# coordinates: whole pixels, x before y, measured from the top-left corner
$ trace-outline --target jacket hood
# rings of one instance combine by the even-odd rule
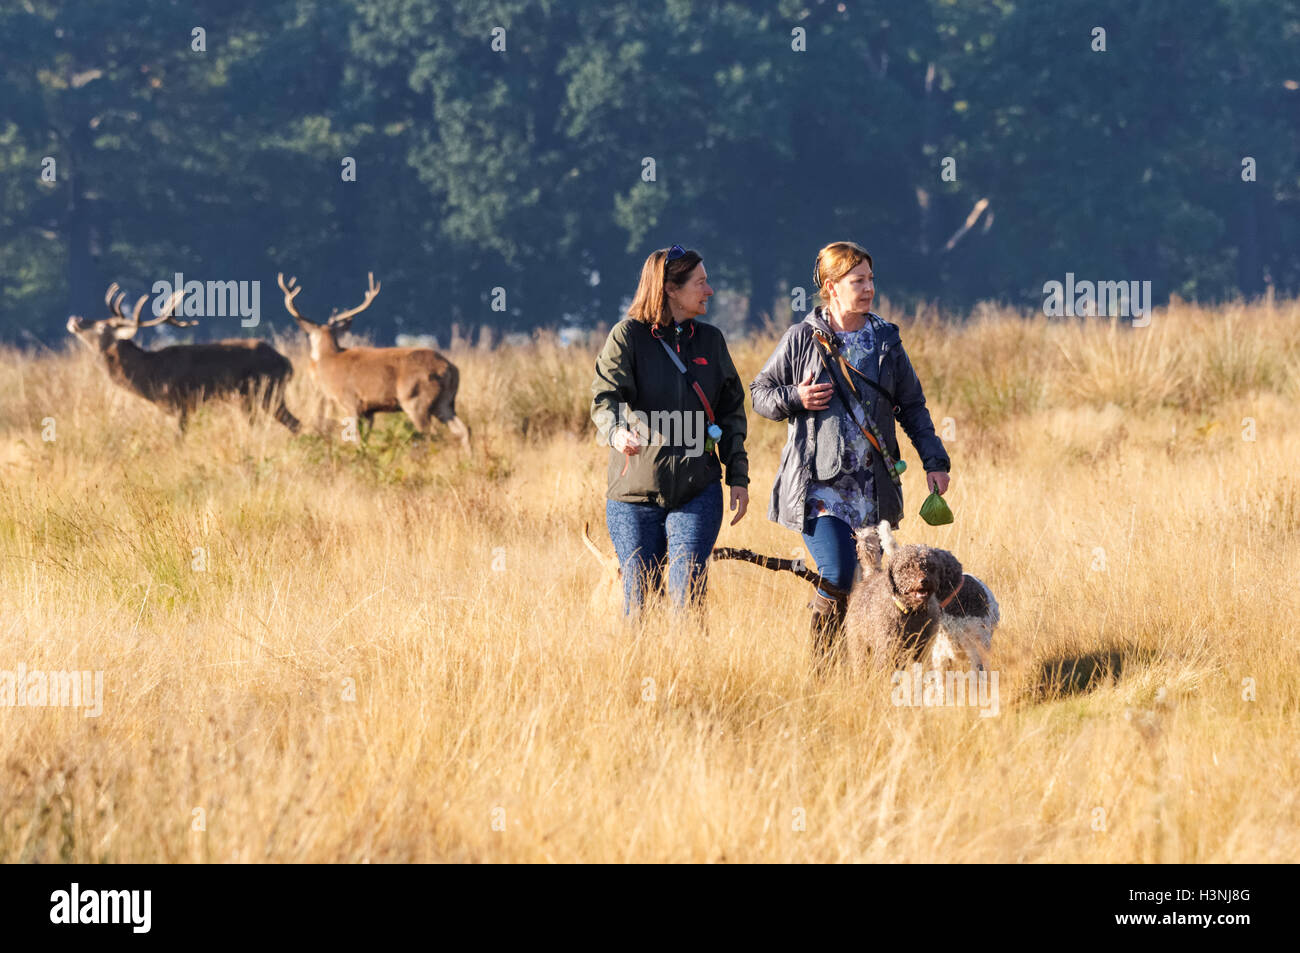
[[[801,321],[828,334],[834,333],[827,320],[823,315],[823,309],[819,307],[810,311]],[[870,316],[881,322],[887,329],[896,327],[874,312],[869,312]]]
[[[821,308],[815,308],[804,317],[803,322],[823,331],[828,333],[832,330],[826,320],[822,315]]]

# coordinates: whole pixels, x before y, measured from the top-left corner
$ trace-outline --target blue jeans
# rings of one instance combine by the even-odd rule
[[[852,528],[840,518],[829,515],[822,515],[813,520],[813,532],[801,534],[816,564],[817,570],[826,582],[843,590],[851,589],[858,564],[855,539]],[[822,596],[832,598],[828,592],[818,589]]]
[[[625,615],[630,616],[642,606],[649,591],[663,591],[663,562],[667,558],[669,591],[675,605],[683,608],[688,600],[700,600],[705,594],[707,578],[706,564],[720,530],[723,514],[722,488],[717,482],[671,511],[653,503],[635,503],[607,500],[606,511],[607,524],[622,570]]]

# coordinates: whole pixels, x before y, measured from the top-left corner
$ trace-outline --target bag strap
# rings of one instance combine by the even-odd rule
[[[663,338],[657,338],[670,358],[695,392],[703,406],[708,420],[711,425],[716,423],[714,412],[701,387],[678,356]]]
[[[851,364],[846,361],[842,354],[838,355],[842,368],[855,374],[866,384],[873,388],[888,400],[894,413],[898,413],[899,407],[896,403],[893,395],[877,382],[872,380]]]
[[[871,387],[888,400],[893,412],[897,414],[899,409],[893,394],[852,365],[844,356],[841,343],[835,338],[826,339],[824,333],[819,333],[818,339],[832,356],[837,359],[845,378],[856,395],[857,391],[853,384],[852,375],[856,375],[861,381]],[[814,329],[815,333],[820,329]]]
[[[699,384],[690,373],[688,369],[669,345],[663,338],[652,331],[652,337],[659,341],[672,361],[694,391],[702,404],[707,418],[711,426],[716,425],[715,415],[712,407]],[[621,476],[626,474],[630,461],[630,454],[625,453],[625,460]]]
[[[881,456],[893,483],[897,487],[901,487],[901,480],[898,471],[898,466],[886,448],[885,442],[878,431],[870,414],[861,400],[850,378],[846,374],[846,380],[856,399],[856,405],[863,419],[858,419],[858,415],[853,413],[854,403],[849,401],[834,371],[830,358],[837,351],[819,328],[813,328],[814,337],[820,346],[818,351],[836,393],[864,437]],[[841,353],[839,359],[842,366],[846,366],[847,362]]]

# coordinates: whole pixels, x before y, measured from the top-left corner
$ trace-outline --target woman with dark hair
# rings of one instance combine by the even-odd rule
[[[596,362],[592,412],[600,440],[610,448],[606,513],[608,528],[622,568],[625,616],[639,610],[649,590],[661,590],[665,558],[669,592],[677,607],[698,603],[706,589],[706,564],[720,529],[723,513],[721,481],[725,467],[734,526],[745,514],[748,502],[748,463],[744,445],[746,426],[743,385],[731,359],[721,330],[694,319],[706,313],[711,290],[700,254],[676,245],[650,254],[643,267],[639,286],[626,318],[612,329]]]
[[[772,420],[788,420],[788,437],[773,490],[769,518],[801,534],[822,578],[840,591],[852,587],[857,563],[854,531],[888,521],[896,528],[903,514],[895,418],[900,423],[920,456],[929,486],[942,495],[948,488],[950,459],[935,432],[920,382],[901,343],[899,328],[870,310],[875,295],[872,256],[855,242],[833,242],[819,251],[813,277],[822,304],[788,330],[750,387],[755,411]],[[811,628],[815,656],[822,661],[833,651],[846,610],[846,599],[820,588],[814,598]]]

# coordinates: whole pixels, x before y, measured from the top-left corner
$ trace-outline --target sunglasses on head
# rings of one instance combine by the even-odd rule
[[[678,244],[674,244],[669,249],[666,256],[666,261],[673,261],[685,256],[686,254],[686,250]]]

